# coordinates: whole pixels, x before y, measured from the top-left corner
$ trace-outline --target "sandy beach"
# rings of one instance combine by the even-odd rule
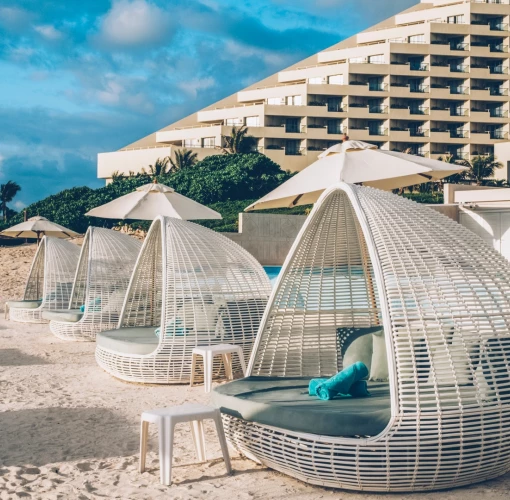
[[[358,494],[313,487],[258,465],[231,451],[234,474],[227,477],[212,425],[206,425],[208,458],[213,459],[205,464],[197,464],[188,425],[177,427],[172,487],[164,487],[159,482],[156,433],[152,427],[147,472],[138,474],[139,417],[143,410],[179,404],[186,401],[208,403],[208,398],[202,387],[172,386],[145,386],[125,383],[111,377],[97,367],[94,358],[94,343],[63,342],[51,334],[47,325],[20,324],[4,320],[2,313],[0,324],[0,499],[28,498],[37,499],[189,499],[193,498],[222,499],[344,499],[351,500],[388,498],[387,495]],[[5,300],[20,297],[35,248],[31,245],[15,248],[0,248],[0,294],[2,305]],[[390,496],[391,498],[422,499],[507,499],[510,495],[510,473],[502,478],[468,488],[442,492]]]

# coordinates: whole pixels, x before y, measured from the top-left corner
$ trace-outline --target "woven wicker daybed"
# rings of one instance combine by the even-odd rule
[[[47,311],[43,312],[43,318],[50,321],[50,328],[53,334],[64,340],[85,341],[94,341],[98,332],[116,328],[130,279],[141,245],[140,241],[124,233],[103,228],[89,227],[84,240],[74,282],[69,308],[65,310]]]
[[[263,319],[245,379],[215,388],[212,401],[222,410],[227,438],[236,449],[274,469],[313,484],[363,491],[418,491],[456,487],[496,477],[510,471],[510,266],[507,260],[464,227],[433,210],[387,192],[342,183],[327,190],[318,201],[289,254]],[[323,402],[306,394],[309,378],[330,376],[341,370],[352,339],[375,332],[378,327],[383,328],[390,380],[386,383],[368,383],[372,397],[351,399],[347,397]]]
[[[42,311],[63,309],[68,307],[72,289],[73,280],[80,252],[79,246],[66,240],[44,235],[38,248],[31,266],[25,289],[23,299],[19,301],[7,301],[6,306],[6,312],[13,321],[29,323],[43,323],[48,322],[42,318]]]
[[[270,282],[262,267],[248,252],[226,237],[202,226],[187,221],[160,216],[153,222],[141,251],[130,282],[118,329],[101,333],[97,335],[96,357],[98,364],[109,373],[123,380],[145,383],[184,383],[190,380],[192,351],[193,347],[228,343],[243,346],[245,361],[249,359],[260,321],[271,291]]]

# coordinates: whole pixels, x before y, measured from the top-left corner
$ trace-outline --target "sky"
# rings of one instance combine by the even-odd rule
[[[12,179],[23,187],[12,206],[19,210],[31,203],[66,188],[86,185],[97,188],[105,183],[96,176],[97,153],[118,149],[150,133],[208,105],[415,4],[417,0],[66,0],[0,0],[0,184]]]

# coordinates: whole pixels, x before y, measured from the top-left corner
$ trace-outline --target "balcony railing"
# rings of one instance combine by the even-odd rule
[[[304,154],[305,150],[305,148],[297,148],[297,149],[285,147],[285,155],[288,156],[300,156]]]
[[[500,130],[494,130],[490,131],[490,137],[491,139],[500,140],[504,140],[508,138],[508,133],[504,131]]]
[[[288,133],[305,133],[306,131],[306,126],[304,125],[285,124],[285,132]]]
[[[462,95],[470,93],[469,92],[469,87],[463,86],[459,86],[457,87],[450,87],[450,94],[458,95]]]
[[[492,96],[507,96],[508,94],[508,89],[504,88],[489,88],[490,94]]]
[[[342,104],[327,104],[327,108],[328,112],[345,112],[346,110],[346,106]]]
[[[415,93],[428,93],[429,91],[429,86],[427,85],[421,85],[415,86],[411,85],[410,88],[410,92]]]
[[[465,51],[469,49],[469,45],[468,43],[460,42],[450,42],[450,49],[454,51]]]
[[[415,115],[428,115],[429,113],[429,108],[427,107],[410,107],[409,110],[410,110],[410,114]]]
[[[501,4],[508,5],[510,2],[509,0],[471,0],[471,3],[476,3],[495,4]]]
[[[387,136],[388,134],[388,129],[384,128],[374,129],[370,129],[369,127],[369,135],[372,136]]]
[[[451,64],[450,67],[450,71],[452,72],[456,72],[465,73],[469,72],[469,65],[459,64]]]
[[[508,116],[508,111],[504,110],[496,109],[490,109],[489,111],[490,113],[490,117],[497,118],[507,118]]]
[[[327,127],[327,133],[330,134],[343,134],[346,132],[344,128],[340,126],[336,127]]]
[[[466,108],[457,108],[455,109],[450,109],[450,116],[467,116],[468,114],[468,109]]]
[[[410,137],[427,137],[429,136],[429,132],[428,130],[420,129],[409,129],[410,135]]]
[[[508,67],[499,65],[501,66],[493,66],[489,67],[491,75],[492,74],[507,74],[508,72]]]
[[[377,105],[373,106],[369,106],[369,113],[374,114],[384,114],[388,113],[388,106],[382,105]]]
[[[489,45],[490,49],[490,52],[505,53],[509,52],[508,51],[508,46],[499,44],[497,45],[491,45],[493,44]]]
[[[415,71],[428,71],[429,67],[430,66],[426,63],[420,62],[421,63],[415,62],[410,62],[409,64],[410,70]]]
[[[467,138],[468,136],[468,132],[463,130],[451,130],[450,133],[450,137],[453,138]]]
[[[504,23],[495,23],[491,22],[489,25],[491,30],[496,31],[508,31],[508,24]]]
[[[388,85],[384,83],[379,83],[381,84],[369,84],[369,91],[386,92],[388,89]]]

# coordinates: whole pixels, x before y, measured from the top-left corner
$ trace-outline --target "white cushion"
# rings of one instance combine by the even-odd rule
[[[371,367],[373,350],[372,335],[363,335],[352,342],[352,344],[348,347],[343,360],[343,367],[345,368],[357,362],[363,362],[370,371]]]
[[[370,381],[386,381],[389,379],[389,375],[387,357],[387,350],[384,332],[382,329],[380,332],[372,335],[373,349],[370,372]]]
[[[126,290],[117,290],[110,294],[108,298],[107,303],[101,310],[106,313],[112,312],[120,314],[123,304],[126,292]]]
[[[184,327],[189,330],[204,331],[215,331],[217,322],[219,309],[218,305],[212,304],[205,304],[188,302],[178,309],[176,316],[182,321]]]

